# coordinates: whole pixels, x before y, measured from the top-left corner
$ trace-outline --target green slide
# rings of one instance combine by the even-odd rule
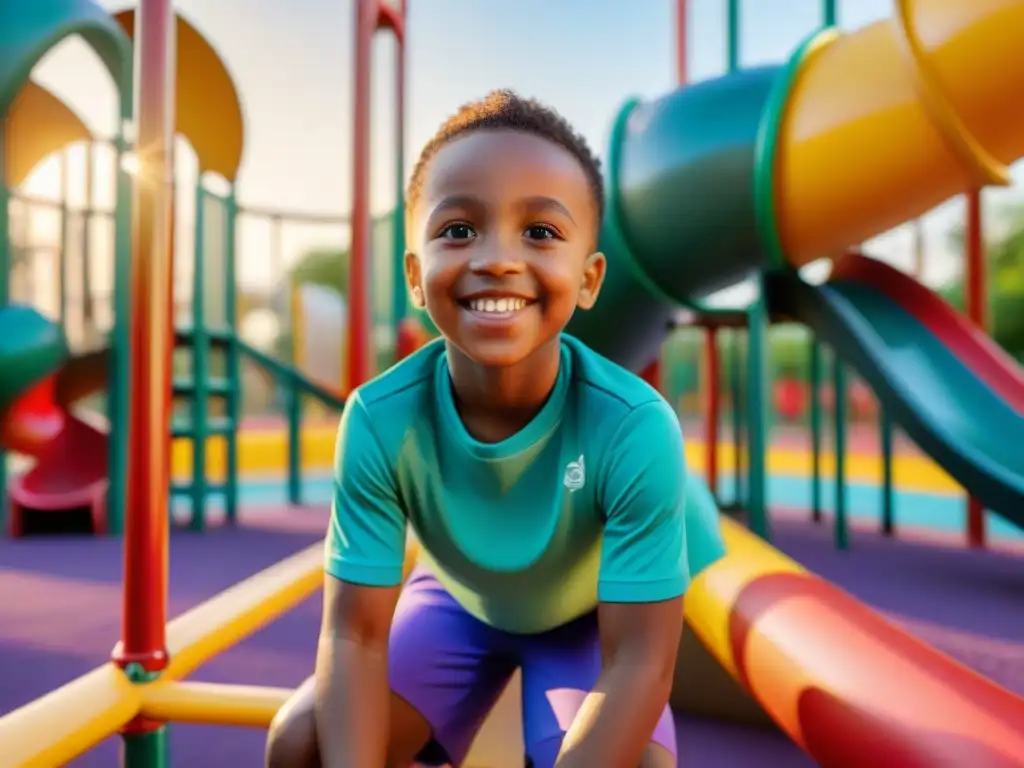
[[[614,122],[606,164],[606,213],[599,244],[608,257],[608,275],[601,299],[591,312],[578,313],[567,330],[614,361],[638,372],[654,359],[679,308],[699,306],[706,296],[750,278],[765,285],[769,308],[810,326],[869,382],[897,422],[929,454],[988,507],[1024,527],[1024,373],[991,340],[916,281],[871,259],[850,256],[837,264],[833,281],[822,287],[808,285],[786,261],[778,219],[791,201],[778,195],[777,179],[787,159],[774,156],[795,72],[790,65],[747,70],[675,91],[649,102],[628,102]],[[855,230],[858,236],[890,228],[899,196],[874,195],[830,214],[827,221],[843,227],[842,214],[850,217],[842,233],[833,238],[837,248]],[[810,184],[827,184],[854,160],[827,156],[818,157]],[[914,184],[882,178],[877,189],[915,189]],[[835,104],[823,104],[814,125],[829,125]]]
[[[793,272],[776,273],[768,281],[770,305],[811,327],[868,381],[897,424],[943,468],[988,507],[1024,529],[1024,376],[1017,365],[938,296],[895,268],[859,255],[852,255],[839,262],[830,281],[818,287],[807,284]]]

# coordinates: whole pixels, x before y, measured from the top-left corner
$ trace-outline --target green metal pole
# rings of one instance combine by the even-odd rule
[[[821,378],[821,346],[816,338],[812,337],[810,345],[809,364],[809,390],[811,449],[811,487],[812,519],[816,522],[820,522],[822,518],[822,472],[821,463],[822,441],[822,419],[820,398]]]
[[[748,355],[747,430],[749,448],[748,463],[748,519],[751,530],[766,540],[770,541],[770,526],[767,507],[767,452],[769,423],[768,402],[769,362],[768,357],[768,328],[769,322],[762,281],[761,294],[753,303],[749,311]]]
[[[135,720],[122,733],[122,768],[170,768],[169,752],[168,725],[147,723]],[[128,663],[123,670],[133,684],[142,684],[159,679],[159,673],[148,673],[139,663]]]
[[[846,376],[845,367],[839,355],[833,351],[834,414],[835,462],[835,510],[834,533],[835,545],[840,550],[849,550],[849,539],[846,497],[846,447],[847,439]]]
[[[288,498],[291,505],[298,506],[302,503],[301,472],[301,396],[294,377],[289,377],[286,383],[287,401],[288,459]]]
[[[880,429],[882,465],[882,531],[885,536],[892,536],[895,532],[895,512],[894,508],[895,500],[893,476],[893,424],[887,408],[881,404],[880,409]]]
[[[226,203],[225,262],[225,306],[229,335],[226,360],[226,378],[228,386],[226,409],[230,425],[226,438],[225,513],[228,523],[236,523],[238,511],[238,433],[240,426],[242,384],[240,354],[237,331],[238,326],[237,291],[237,232],[238,206],[235,185],[231,186]]]
[[[196,183],[195,196],[194,258],[192,311],[192,391],[191,414],[192,461],[191,512],[190,528],[195,531],[203,531],[205,524],[206,469],[209,347],[205,313],[205,284],[206,200],[207,194],[200,178]]]
[[[734,503],[736,507],[744,507],[744,486],[742,454],[743,450],[743,420],[741,374],[741,358],[740,341],[742,332],[738,329],[734,329],[730,335],[730,370],[729,375],[732,418],[733,461],[734,475]]]
[[[823,23],[825,27],[832,27],[837,25],[838,13],[838,0],[823,0]]]
[[[129,361],[130,336],[131,228],[132,178],[122,167],[122,160],[129,147],[122,133],[116,141],[115,273],[114,278],[114,321],[112,341],[112,368],[108,398],[108,417],[111,424],[109,450],[108,528],[111,534],[120,535],[124,533],[127,487],[127,440],[129,420],[128,399],[130,360]],[[131,99],[122,91],[122,111],[129,110],[122,120],[131,119]]]
[[[300,506],[302,502],[301,473],[301,396],[293,374],[285,379],[278,378],[278,384],[285,386],[287,437],[287,492],[289,504],[293,506]],[[299,357],[296,350],[297,338],[296,330],[293,326],[290,335],[290,343],[288,349],[291,371],[296,371],[296,362]],[[293,300],[298,292],[295,286],[288,293]],[[295,316],[295,308],[291,307],[291,317]]]
[[[166,726],[160,726],[154,729],[140,732],[127,732],[122,735],[122,765],[126,768],[170,768],[168,741],[168,730]]]
[[[727,0],[726,12],[727,16],[726,67],[729,73],[735,72],[739,67],[740,37],[740,22],[741,0]]]
[[[0,310],[9,303],[9,278],[11,254],[10,231],[10,193],[6,181],[7,177],[6,160],[7,155],[6,140],[6,119],[0,115]],[[8,481],[7,452],[0,448],[0,530],[5,530],[8,517],[8,502],[6,490]]]
[[[768,410],[768,320],[763,280],[759,286],[759,294],[748,310],[748,370],[747,409],[748,469],[748,498],[747,503],[748,519],[751,530],[766,540],[770,540],[770,529],[767,510],[767,447],[770,424]],[[727,0],[727,68],[730,73],[738,70],[740,61],[740,0]]]
[[[405,234],[404,223],[404,176],[403,137],[400,135],[398,142],[398,154],[396,162],[396,179],[397,199],[392,221],[393,232],[392,237],[393,259],[392,278],[392,327],[394,335],[394,349],[397,350],[399,326],[407,312],[407,293],[404,277]],[[397,353],[393,356],[397,363]],[[401,134],[401,125],[398,130]]]

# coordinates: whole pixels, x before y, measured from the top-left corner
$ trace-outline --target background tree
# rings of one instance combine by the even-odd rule
[[[1024,203],[1019,202],[992,209],[986,217],[986,231],[985,258],[987,269],[989,296],[989,330],[995,340],[1007,351],[1019,360],[1024,361]],[[942,296],[961,311],[964,306],[964,283],[963,271],[939,291]],[[963,253],[965,236],[963,225],[958,225],[949,232],[949,243],[954,251]]]
[[[296,285],[312,284],[330,288],[342,296],[347,295],[349,270],[349,251],[345,249],[335,249],[322,248],[311,250],[302,256],[292,269],[290,275],[291,282]]]

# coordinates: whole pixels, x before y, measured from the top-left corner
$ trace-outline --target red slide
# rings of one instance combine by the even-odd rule
[[[47,378],[16,401],[4,415],[0,424],[0,444],[5,448],[35,458],[35,465],[26,472],[9,480],[7,490],[10,503],[9,532],[12,537],[41,530],[81,530],[85,528],[96,534],[106,533],[106,502],[108,486],[108,439],[105,433],[71,413],[58,396],[57,377],[61,377],[60,388],[79,389],[74,381],[65,382],[64,375],[70,372],[66,368],[58,374]]]

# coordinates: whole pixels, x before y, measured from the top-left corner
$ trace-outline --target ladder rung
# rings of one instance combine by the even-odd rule
[[[205,334],[209,341],[214,345],[225,345],[231,342],[233,334],[230,328],[208,328],[205,329]],[[180,326],[175,329],[174,338],[175,346],[190,345],[193,339],[194,331],[191,326]]]
[[[232,419],[225,417],[212,417],[207,419],[206,426],[207,436],[225,436],[231,434],[234,430],[234,425]],[[171,439],[194,439],[192,419],[187,416],[172,418],[171,427]]]
[[[232,393],[232,387],[227,379],[219,377],[214,377],[207,380],[207,393],[211,396],[226,397]],[[190,377],[179,377],[174,379],[172,387],[172,392],[175,397],[182,397],[189,396],[195,393],[194,382]]]

